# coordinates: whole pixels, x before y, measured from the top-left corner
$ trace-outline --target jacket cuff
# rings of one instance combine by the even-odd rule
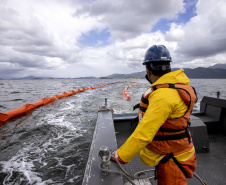
[[[116,150],[113,154],[114,157],[122,164],[126,164],[128,162],[124,162],[119,156]]]

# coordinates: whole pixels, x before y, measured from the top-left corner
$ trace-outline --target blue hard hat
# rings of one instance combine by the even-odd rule
[[[144,60],[143,65],[147,64],[148,63],[156,61],[160,61],[165,62],[163,61],[170,62],[172,61],[171,58],[170,54],[167,48],[163,45],[154,45],[151,47],[146,51]]]

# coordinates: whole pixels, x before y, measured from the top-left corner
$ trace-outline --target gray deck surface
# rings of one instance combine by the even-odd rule
[[[209,153],[197,153],[197,168],[195,172],[209,185],[226,185],[226,136],[220,135],[209,135],[210,146],[210,150]],[[127,139],[133,131],[133,128],[130,127],[130,123],[126,122],[122,122],[120,123],[116,123],[115,125],[116,135],[118,147],[120,147]],[[126,170],[128,172],[131,174],[135,174],[136,172],[141,171],[147,169],[153,168],[155,167],[150,167],[143,164],[142,163],[138,155],[130,162],[123,166]],[[188,179],[188,184],[191,185],[199,185],[201,184],[194,176],[192,179]],[[152,185],[157,185],[157,181],[153,180],[151,180]]]

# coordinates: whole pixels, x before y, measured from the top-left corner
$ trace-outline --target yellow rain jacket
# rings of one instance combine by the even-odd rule
[[[183,116],[186,111],[188,107],[184,102],[176,89],[168,88],[161,88],[156,91],[152,92],[148,98],[149,105],[142,119],[135,130],[132,134],[122,146],[117,150],[117,154],[124,162],[128,162],[132,160],[138,153],[143,163],[149,166],[156,166],[159,162],[165,155],[155,153],[147,148],[145,146],[152,142],[152,141],[159,129],[165,122],[168,119],[172,119],[177,118]],[[163,84],[180,84],[189,85],[189,80],[182,69],[176,71],[168,73],[160,77],[152,86]],[[194,147],[189,151],[185,152],[174,157],[179,161],[185,161],[192,157],[195,151]]]

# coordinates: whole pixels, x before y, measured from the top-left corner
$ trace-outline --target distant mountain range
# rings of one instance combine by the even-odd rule
[[[188,68],[184,68],[185,74],[190,78],[194,78],[213,79],[226,79],[226,64],[216,64],[216,65],[208,67],[208,68],[199,67],[194,69]],[[101,79],[105,79],[124,78],[144,78],[146,74],[145,70],[141,72],[139,72],[128,74],[113,74],[108,76],[102,77],[101,78]],[[37,79],[94,79],[98,77],[89,77],[71,78],[60,78],[44,77],[26,76],[28,77],[20,78],[12,78],[15,80]],[[180,68],[173,68],[172,71],[178,70]]]
[[[226,79],[226,64],[216,64],[216,65],[208,67],[208,68],[199,67],[194,69],[188,68],[183,68],[185,72],[185,73],[188,77],[192,79],[193,78],[213,79]],[[145,78],[143,77],[147,74],[146,73],[145,71],[141,72],[140,72],[128,74],[114,74],[101,78]],[[172,68],[172,71],[178,70],[180,68]]]
[[[204,68],[200,67],[198,68],[193,69],[185,68],[184,70],[186,75],[190,78],[196,78],[217,79],[225,79],[226,77],[226,69],[214,68]]]
[[[208,67],[211,68],[215,68],[226,69],[226,64],[215,64],[215,65]]]

